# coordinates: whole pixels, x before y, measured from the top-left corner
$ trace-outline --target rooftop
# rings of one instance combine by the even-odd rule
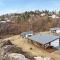
[[[38,42],[44,45],[45,44],[50,43],[48,42],[52,42],[60,38],[58,37],[60,36],[57,36],[49,34],[37,34],[32,36],[28,39],[30,39],[34,41]]]

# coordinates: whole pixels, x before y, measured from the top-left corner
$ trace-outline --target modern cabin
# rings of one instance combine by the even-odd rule
[[[37,34],[35,35],[34,35],[28,38],[30,40],[34,41],[38,43],[40,43],[41,47],[45,48],[44,49],[50,46],[51,46],[51,42],[52,42],[59,39],[59,47],[60,45],[60,37],[58,36],[53,35],[49,34]]]
[[[54,28],[50,28],[50,32],[52,33],[56,33],[59,34],[60,32],[60,28],[56,27]]]
[[[21,36],[26,38],[28,37],[31,37],[33,35],[33,31],[28,31],[30,32],[23,32],[22,31]]]

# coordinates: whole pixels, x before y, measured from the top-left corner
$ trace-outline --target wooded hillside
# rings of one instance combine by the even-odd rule
[[[50,30],[49,29],[49,28],[54,27],[60,27],[60,18],[54,18],[48,17],[51,16],[54,14],[58,16],[59,17],[60,17],[60,12],[59,14],[55,14],[57,13],[52,11],[53,12],[46,11],[48,10],[43,11],[35,10],[37,11],[33,11],[27,12],[27,11],[23,13],[18,13],[20,14],[16,13],[12,14],[8,14],[0,16],[0,36],[2,35],[11,34],[19,34],[24,31],[30,31],[31,30],[35,32],[46,31]],[[10,20],[10,22],[2,23],[1,22],[2,21],[6,21],[6,18]],[[46,14],[42,16],[41,14],[43,14],[44,13]]]

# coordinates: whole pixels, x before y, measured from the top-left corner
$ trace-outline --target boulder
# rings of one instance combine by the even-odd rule
[[[1,52],[1,56],[2,60],[6,58],[4,57],[6,57],[8,53],[18,53],[22,52],[22,50],[14,45],[6,45],[2,47]]]
[[[37,56],[39,57],[34,57],[35,60],[55,60],[50,57],[45,57]]]
[[[38,57],[34,57],[35,60],[43,60],[43,58],[39,56]]]
[[[7,55],[9,56],[7,58],[10,60],[30,60],[27,58],[25,58],[25,56],[21,54],[16,53],[12,53]]]
[[[3,46],[8,45],[13,45],[11,41],[10,40],[6,40],[4,41],[3,42]]]

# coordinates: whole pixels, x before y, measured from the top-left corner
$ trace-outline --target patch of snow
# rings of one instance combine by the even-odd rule
[[[59,46],[59,39],[57,39],[57,40],[52,42],[51,45],[55,47]]]

